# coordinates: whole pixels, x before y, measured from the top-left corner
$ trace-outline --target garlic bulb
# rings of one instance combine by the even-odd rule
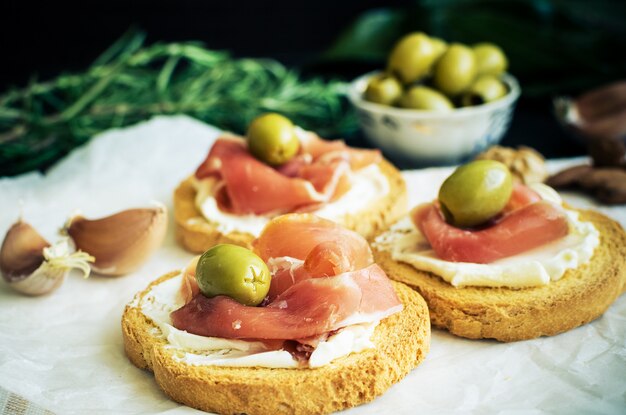
[[[153,208],[142,208],[126,210],[110,216],[94,220],[87,219],[79,215],[72,217],[65,226],[65,231],[73,240],[77,248],[94,256],[96,261],[91,265],[93,271],[103,275],[117,276],[129,273],[137,269],[162,242],[165,236],[167,228],[167,211],[164,205],[160,204]]]
[[[65,238],[51,246],[31,225],[19,219],[8,231],[0,249],[0,272],[7,283],[14,289],[25,294],[36,296],[52,292],[60,286],[71,269],[76,268],[82,271],[84,276],[88,276],[90,271],[88,261],[93,261],[92,257],[83,252],[71,252],[68,240]]]

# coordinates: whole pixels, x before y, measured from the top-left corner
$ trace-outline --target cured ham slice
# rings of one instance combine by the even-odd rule
[[[271,301],[287,289],[300,281],[310,278],[333,276],[367,267],[374,262],[371,250],[364,238],[358,234],[342,227],[331,221],[309,214],[289,214],[275,218],[268,223],[260,235],[254,243],[254,250],[261,258],[269,264],[272,271],[272,281],[268,297]]]
[[[499,259],[518,254],[541,246],[566,236],[569,230],[567,219],[564,213],[551,203],[542,201],[528,204],[505,215],[492,225],[480,230],[468,230],[455,227],[446,222],[438,207],[434,204],[427,204],[419,206],[410,213],[414,223],[424,235],[439,258],[449,261],[457,262],[490,263]]]
[[[384,271],[373,262],[371,250],[365,239],[356,233],[340,227],[333,222],[308,214],[289,214],[271,220],[255,243],[255,250],[268,264],[272,277],[269,294],[260,307],[245,306],[226,296],[207,297],[199,292],[195,278],[196,258],[185,269],[181,292],[187,304],[170,314],[174,325],[178,329],[204,336],[270,341],[287,340],[305,344],[318,342],[330,333],[348,325],[377,321],[402,310],[402,305]]]
[[[275,169],[259,161],[249,153],[243,140],[232,138],[218,140],[213,147],[207,159],[198,169],[195,176],[199,178],[213,176],[217,176],[223,180],[222,194],[216,197],[221,210],[244,214],[249,213],[260,214],[283,209],[293,209],[302,205],[328,200],[331,196],[318,192],[310,181],[299,178],[291,178],[283,175]],[[326,188],[329,192],[334,189]]]
[[[304,261],[294,258],[289,257],[271,258],[269,261],[270,268],[272,275],[272,279],[268,295],[268,299],[272,301],[290,287],[306,279],[334,276],[354,270],[355,266],[353,259],[351,258],[352,254],[349,249],[336,242],[323,242],[313,248]]]
[[[303,152],[311,155],[313,159],[342,157],[349,160],[351,168],[357,170],[368,165],[379,162],[382,158],[380,151],[376,150],[356,149],[348,147],[343,140],[324,140],[315,134],[310,132],[306,132],[300,136],[300,140]]]
[[[302,166],[299,171],[299,176],[303,179],[309,181],[317,191],[325,195],[330,195],[329,200],[336,200],[348,191],[351,187],[351,171],[348,163],[344,160],[336,160],[329,163],[318,163]]]
[[[199,292],[195,278],[197,259],[192,260],[185,270],[181,291],[186,305],[170,314],[175,328],[199,335],[236,339],[285,340],[308,343],[318,341],[331,332],[349,325],[377,321],[403,309],[385,272],[373,262],[371,250],[365,239],[357,233],[347,230],[328,220],[311,215],[295,213],[272,219],[254,244],[256,252],[269,266],[272,277],[269,293],[262,306],[254,307],[246,306],[226,296],[208,298]]]
[[[291,212],[326,203],[338,198],[350,189],[352,171],[380,161],[382,156],[375,150],[361,150],[351,149],[341,141],[326,141],[310,133],[303,133],[299,155],[284,165],[275,168],[256,159],[249,153],[245,140],[235,136],[222,137],[216,141],[204,162],[196,170],[195,175],[198,179],[213,177],[220,181],[219,190],[215,197],[221,210],[237,214],[258,214]]]
[[[538,202],[542,200],[540,196],[534,191],[528,187],[520,183],[516,183],[513,188],[512,193],[507,204],[503,210],[503,213],[507,213],[523,207],[532,203]]]
[[[309,214],[289,214],[275,218],[268,223],[259,237],[254,243],[256,253],[267,263],[272,274],[272,281],[268,297],[271,301],[291,286],[305,279],[312,278],[333,276],[367,267],[374,262],[370,247],[362,236],[344,228],[331,221]],[[187,302],[198,293],[195,271],[199,257],[195,257],[184,271],[184,278],[182,293]]]
[[[180,292],[184,300],[185,304],[189,302],[199,293],[199,289],[195,275],[197,264],[199,260],[200,256],[195,256],[192,260],[184,270],[183,275],[182,283]]]
[[[364,268],[373,262],[371,250],[366,240],[356,232],[348,230],[331,221],[308,214],[288,214],[273,219],[267,224],[259,237],[253,244],[255,252],[266,262],[271,258],[288,257],[304,260],[315,247],[324,242],[335,242],[341,245],[344,256],[350,260],[352,270]]]
[[[175,327],[197,335],[242,339],[271,339],[294,340],[316,336],[352,324],[374,321],[384,318],[401,310],[402,306],[384,272],[375,263],[365,268],[331,277],[306,279],[290,287],[265,307],[255,307],[245,306],[225,296],[209,298],[198,294],[186,305],[171,314],[172,320]]]
[[[273,258],[267,262],[272,276],[270,287],[267,297],[268,301],[272,301],[290,287],[306,279],[312,278],[312,275],[303,267],[304,261],[288,257],[283,257],[279,258]]]
[[[304,270],[310,275],[314,277],[321,277],[334,276],[358,268],[354,262],[354,253],[350,251],[350,247],[335,241],[327,241],[316,245],[308,254],[303,264]]]

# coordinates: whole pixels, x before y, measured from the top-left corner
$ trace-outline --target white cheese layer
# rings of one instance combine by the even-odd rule
[[[353,215],[369,209],[371,204],[387,195],[389,191],[389,183],[386,177],[377,165],[371,165],[352,173],[352,188],[334,202],[326,204],[320,209],[311,212],[321,217],[341,223],[342,218],[349,214]],[[227,213],[220,210],[214,197],[216,180],[211,178],[195,180],[194,185],[197,191],[195,202],[197,207],[207,221],[217,228],[220,233],[243,232],[258,236],[264,227],[276,214],[252,215],[254,214],[240,215]]]
[[[389,252],[393,260],[406,263],[417,269],[435,274],[452,285],[457,287],[470,286],[505,287],[517,288],[544,285],[560,279],[568,269],[574,269],[590,260],[595,249],[599,244],[599,233],[593,224],[578,220],[578,212],[564,209],[569,223],[570,232],[566,237],[532,250],[499,260],[489,264],[481,264],[446,261],[438,258],[423,234],[415,227],[408,216],[392,226],[388,231],[377,238],[374,245],[377,249]],[[546,200],[560,203],[560,199],[556,193],[547,189],[535,189]]]
[[[257,342],[200,336],[177,329],[172,324],[170,313],[185,305],[180,292],[182,273],[153,287],[136,305],[142,313],[152,320],[158,328],[154,330],[153,335],[167,340],[169,348],[174,349],[174,357],[183,362],[194,365],[206,365],[240,367],[295,368],[304,367],[286,350],[268,350],[263,343]],[[319,367],[327,364],[340,357],[374,347],[371,337],[379,322],[349,326],[342,329],[318,345],[311,355],[307,367]]]

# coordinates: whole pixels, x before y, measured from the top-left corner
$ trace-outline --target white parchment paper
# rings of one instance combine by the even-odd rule
[[[120,325],[121,314],[126,303],[152,280],[168,271],[184,266],[191,256],[176,245],[170,225],[165,243],[142,268],[133,274],[113,279],[94,276],[86,280],[73,273],[59,290],[46,297],[30,298],[17,295],[4,284],[0,284],[0,386],[56,413],[125,414],[179,414],[202,413],[170,401],[158,388],[151,374],[133,367],[124,355]],[[433,333],[430,352],[425,361],[402,381],[372,403],[348,410],[346,414],[575,413],[626,413],[626,296],[621,296],[602,317],[592,323],[557,336],[509,344],[461,339],[435,329]],[[219,131],[187,117],[160,117],[130,128],[108,131],[74,152],[45,175],[32,173],[13,178],[0,179],[0,237],[20,214],[49,240],[56,240],[58,229],[72,212],[79,208],[86,217],[101,217],[127,208],[147,205],[153,200],[161,201],[169,208],[171,224],[172,192],[178,182],[191,173],[202,160]],[[405,172],[412,203],[432,199],[450,170],[445,168]],[[599,207],[591,200],[580,195],[566,194],[566,200],[576,206],[597,208],[626,226],[626,207]],[[550,162],[552,170],[575,161]]]

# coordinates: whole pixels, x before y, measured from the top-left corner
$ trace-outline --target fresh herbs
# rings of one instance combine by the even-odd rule
[[[338,81],[325,81],[318,78],[302,80],[298,73],[273,60],[259,59],[234,59],[224,52],[209,50],[195,42],[143,45],[143,33],[132,32],[125,35],[98,58],[85,73],[62,76],[48,82],[35,82],[22,89],[11,90],[0,96],[0,176],[16,174],[48,166],[75,147],[86,142],[93,136],[107,129],[126,126],[159,114],[186,114],[226,130],[243,133],[248,123],[259,114],[270,111],[284,114],[297,124],[327,136],[350,134],[356,130],[356,122],[344,97],[346,84]]]

